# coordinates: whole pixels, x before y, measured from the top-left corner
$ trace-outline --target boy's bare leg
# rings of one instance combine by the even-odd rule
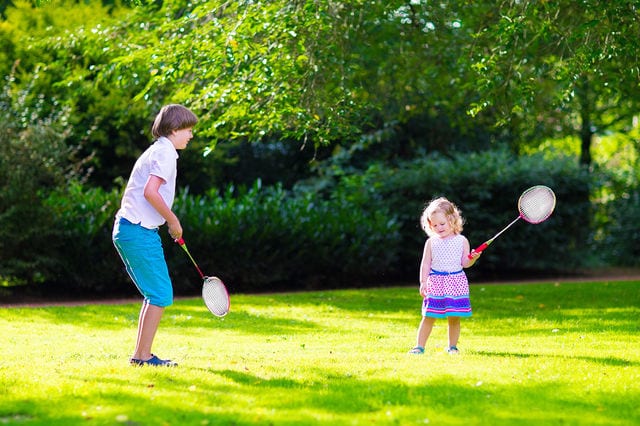
[[[139,317],[138,332],[136,348],[132,358],[145,361],[152,357],[151,350],[154,338],[164,311],[164,307],[152,305],[145,301],[142,306]]]

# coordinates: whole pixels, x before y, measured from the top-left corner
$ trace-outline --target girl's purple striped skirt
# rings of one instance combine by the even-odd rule
[[[470,317],[472,312],[469,295],[469,287],[467,277],[463,270],[452,272],[443,272],[431,270],[427,283],[427,295],[424,299],[422,309],[422,315],[427,317],[442,318],[451,316],[464,317]]]

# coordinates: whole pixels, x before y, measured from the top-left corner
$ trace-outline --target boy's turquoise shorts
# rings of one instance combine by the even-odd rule
[[[159,307],[165,307],[173,304],[173,290],[159,234],[157,229],[147,229],[138,224],[134,224],[123,218],[119,218],[115,221],[112,238],[115,247],[123,261],[126,269],[133,282],[144,297],[146,302]]]

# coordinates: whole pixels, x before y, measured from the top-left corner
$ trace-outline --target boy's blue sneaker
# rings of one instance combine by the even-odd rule
[[[169,360],[163,360],[152,354],[152,357],[148,360],[143,360],[131,358],[130,363],[131,365],[140,366],[146,365],[157,366],[161,366],[174,367],[178,365],[178,364]]]

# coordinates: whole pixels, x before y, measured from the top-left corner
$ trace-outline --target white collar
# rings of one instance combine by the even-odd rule
[[[164,136],[161,136],[155,141],[163,145],[167,145],[171,147],[173,150],[175,154],[175,158],[179,158],[179,156],[178,152],[175,147],[171,141],[171,140]]]

